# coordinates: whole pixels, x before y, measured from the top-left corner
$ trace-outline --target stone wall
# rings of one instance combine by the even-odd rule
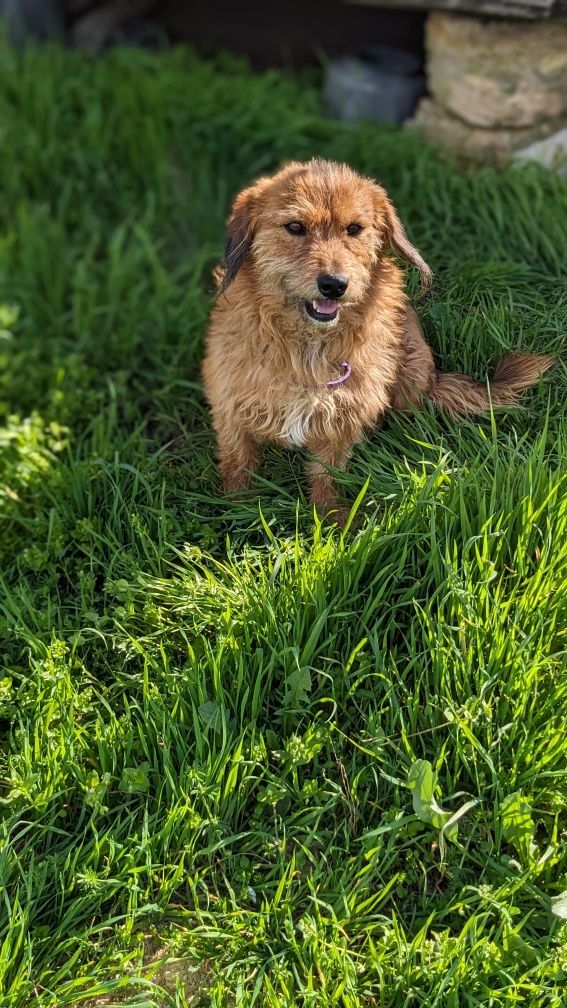
[[[430,15],[426,27],[427,72],[430,97],[422,101],[414,118],[429,138],[463,157],[503,165],[517,152],[539,140],[560,132],[567,124],[567,21],[529,23],[471,17],[437,12]]]

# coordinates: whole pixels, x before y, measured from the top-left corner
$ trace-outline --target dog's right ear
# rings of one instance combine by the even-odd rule
[[[219,292],[223,293],[236,277],[250,250],[254,235],[256,200],[253,186],[239,193],[234,203],[227,227],[225,250]]]

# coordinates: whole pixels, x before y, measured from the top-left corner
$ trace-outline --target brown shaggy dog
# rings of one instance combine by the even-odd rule
[[[489,386],[461,374],[439,373],[417,317],[404,292],[403,272],[390,258],[390,250],[419,269],[424,287],[430,282],[432,272],[408,239],[385,189],[344,165],[315,159],[307,164],[291,163],[272,177],[263,177],[236,197],[229,222],[225,260],[218,273],[219,295],[212,315],[203,370],[206,395],[212,409],[222,477],[227,492],[248,487],[263,442],[306,447],[312,458],[308,466],[311,500],[325,511],[336,507],[336,489],[329,467],[345,468],[352,447],[388,408],[400,409],[419,402],[424,394],[451,414],[475,414],[496,406],[515,404],[520,391],[536,382],[553,360],[536,354],[502,359]]]

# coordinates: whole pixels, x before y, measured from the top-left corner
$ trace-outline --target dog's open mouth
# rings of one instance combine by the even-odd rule
[[[335,320],[338,314],[339,306],[338,301],[326,298],[322,298],[304,302],[305,310],[308,316],[312,319],[319,322],[330,322]]]

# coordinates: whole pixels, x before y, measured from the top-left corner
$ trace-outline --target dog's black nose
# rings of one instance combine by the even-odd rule
[[[325,273],[320,273],[317,278],[318,289],[325,298],[334,299],[340,298],[345,292],[348,286],[348,279],[342,275],[333,275]]]

